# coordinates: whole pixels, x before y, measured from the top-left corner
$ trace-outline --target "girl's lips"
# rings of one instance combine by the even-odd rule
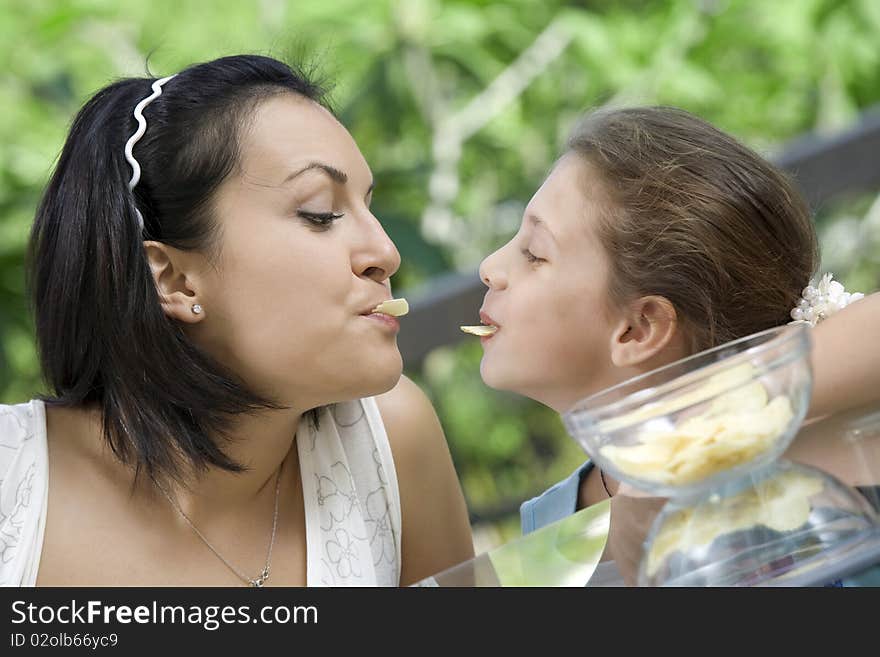
[[[363,316],[381,325],[385,328],[395,333],[399,332],[400,328],[399,320],[395,317],[382,313],[371,313],[363,315]]]
[[[496,331],[490,335],[480,337],[481,344],[484,345],[501,331],[501,326],[487,313],[481,309],[479,312],[479,316],[481,321],[484,325],[496,327]]]
[[[497,327],[498,329],[502,328],[500,326],[489,314],[480,309],[479,314],[480,319],[483,324]]]

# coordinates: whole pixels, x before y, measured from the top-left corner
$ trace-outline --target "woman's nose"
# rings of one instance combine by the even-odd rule
[[[401,262],[400,254],[396,246],[387,234],[378,219],[370,213],[368,214],[361,246],[356,250],[353,259],[353,268],[358,275],[368,277],[379,282],[384,281],[392,276],[399,269]]]

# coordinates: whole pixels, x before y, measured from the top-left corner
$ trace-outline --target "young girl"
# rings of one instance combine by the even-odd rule
[[[410,583],[473,556],[466,508],[439,423],[424,394],[401,374],[397,318],[373,310],[390,297],[389,280],[399,266],[399,253],[369,209],[373,184],[370,170],[352,137],[323,105],[321,90],[303,74],[266,57],[234,56],[196,65],[162,80],[130,78],[109,85],[89,100],[75,119],[31,232],[30,273],[39,355],[52,397],[0,408],[0,585],[394,585]]]
[[[479,318],[498,330],[483,341],[482,377],[489,386],[524,394],[561,412],[595,392],[707,348],[788,322],[818,264],[817,239],[807,206],[781,172],[728,135],[687,112],[673,108],[657,107],[596,112],[576,129],[566,151],[526,208],[520,230],[510,242],[485,259],[479,272],[488,289]],[[859,302],[816,330],[814,356],[816,382],[812,413],[823,413],[880,396],[879,353],[838,352],[841,336],[880,321],[880,297]],[[521,507],[523,531],[527,533],[614,494],[618,483],[587,462],[567,479]]]

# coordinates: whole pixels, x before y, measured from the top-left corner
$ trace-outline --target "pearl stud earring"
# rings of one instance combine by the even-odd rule
[[[194,304],[191,309],[193,313],[194,314],[198,315],[202,313],[202,309],[201,305],[197,304]]]

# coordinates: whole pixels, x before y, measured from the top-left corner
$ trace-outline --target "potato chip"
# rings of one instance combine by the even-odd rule
[[[674,397],[660,402],[646,404],[631,413],[604,421],[599,425],[599,431],[608,432],[656,417],[665,416],[717,396],[734,387],[748,382],[755,377],[755,369],[750,363],[744,363],[714,375],[698,386]]]
[[[721,415],[752,410],[759,410],[767,405],[768,397],[766,389],[760,382],[756,381],[722,394],[713,400],[707,413],[709,415]]]
[[[820,478],[799,472],[788,471],[761,482],[737,495],[721,499],[718,504],[677,511],[666,518],[662,528],[653,539],[647,556],[646,569],[649,576],[654,576],[666,557],[677,551],[685,553],[697,548],[708,547],[717,537],[758,526],[763,526],[778,532],[794,531],[807,522],[811,509],[810,498],[822,490],[824,484]]]
[[[644,412],[653,414],[659,408],[682,409],[696,401],[713,400],[701,414],[685,418],[672,428],[644,430],[638,435],[639,444],[631,446],[605,445],[599,452],[611,461],[625,474],[652,481],[675,485],[693,484],[720,472],[749,462],[772,447],[777,438],[785,431],[793,417],[791,401],[782,394],[769,402],[766,388],[758,381],[753,380],[755,372],[751,365],[744,364],[710,378],[702,388],[689,391],[678,398],[656,405]],[[629,422],[638,412],[625,416]]]
[[[409,311],[408,301],[404,298],[398,298],[390,300],[381,303],[372,310],[375,312],[390,315],[396,317],[405,316]]]
[[[482,337],[494,334],[499,328],[495,326],[478,325],[474,326],[460,326],[460,330],[466,333]]]

